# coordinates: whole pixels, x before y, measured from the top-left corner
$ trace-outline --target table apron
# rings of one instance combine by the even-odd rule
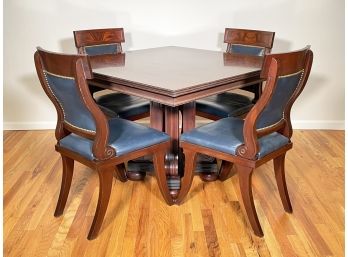
[[[250,85],[258,83],[262,81],[259,77],[252,77],[245,79],[241,80],[230,83],[220,85],[190,93],[175,97],[161,94],[155,92],[147,91],[129,86],[102,80],[90,80],[88,84],[106,89],[107,89],[141,97],[159,103],[169,106],[174,107],[180,106],[187,103],[212,95],[244,87]]]

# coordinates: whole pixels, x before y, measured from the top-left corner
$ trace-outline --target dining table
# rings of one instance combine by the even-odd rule
[[[195,100],[261,82],[260,73],[264,57],[228,53],[216,51],[174,46],[167,46],[123,52],[123,54],[90,56],[90,63],[93,73],[93,78],[89,83],[94,86],[144,98],[150,100],[150,127],[167,133],[171,139],[171,146],[166,156],[166,170],[167,176],[172,185],[178,185],[171,193],[175,198],[180,185],[180,177],[183,173],[184,157],[179,145],[180,134],[196,127],[196,120]]]

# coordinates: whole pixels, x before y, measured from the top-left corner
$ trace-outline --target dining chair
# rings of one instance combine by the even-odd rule
[[[75,44],[79,54],[86,54],[91,56],[100,55],[113,55],[122,53],[122,47],[121,43],[125,42],[124,32],[123,28],[109,28],[105,29],[98,29],[74,31]],[[107,116],[124,118],[130,120],[135,120],[147,117],[149,116],[150,108],[150,102],[147,100],[140,97],[114,92],[116,93],[110,93],[95,97],[97,104],[103,107],[104,112]],[[93,86],[91,81],[90,84],[90,89],[92,94],[103,89],[101,87]]]
[[[264,91],[259,100],[250,111],[245,118],[227,117],[182,134],[180,138],[180,145],[183,149],[185,157],[185,166],[181,189],[175,202],[180,204],[190,189],[194,174],[195,160],[198,152],[235,164],[237,172],[242,199],[247,216],[254,233],[258,236],[264,236],[254,205],[251,185],[253,170],[268,161],[273,160],[275,176],[282,203],[285,211],[291,213],[292,208],[286,184],[284,165],[286,152],[292,148],[291,138],[293,133],[290,117],[291,107],[305,86],[311,69],[313,54],[308,45],[305,49],[292,52],[277,54],[266,54],[264,60],[261,76],[266,81]],[[225,170],[221,177],[226,180],[229,171]]]
[[[60,154],[62,159],[63,173],[61,187],[58,201],[54,215],[57,217],[63,214],[72,180],[75,160],[97,171],[99,178],[99,196],[94,218],[87,239],[93,239],[98,235],[109,201],[114,171],[117,178],[123,182],[127,180],[124,170],[118,167],[128,160],[147,155],[153,155],[155,173],[161,193],[168,204],[173,204],[167,185],[164,167],[164,156],[170,144],[168,135],[164,133],[128,120],[117,118],[107,119],[93,99],[88,88],[87,79],[93,78],[87,55],[67,55],[49,52],[37,47],[34,57],[37,73],[44,91],[55,106],[58,118],[55,133],[57,141],[55,148]]]
[[[216,120],[227,117],[242,117],[246,115],[257,101],[259,99],[261,92],[261,85],[259,82],[258,84],[250,85],[240,89],[254,93],[254,98],[251,98],[245,95],[231,92],[226,92],[219,94],[206,97],[196,101],[196,115],[213,120]],[[226,52],[247,55],[262,56],[265,54],[270,52],[272,48],[275,32],[242,29],[230,28],[225,28],[224,41],[227,45]]]

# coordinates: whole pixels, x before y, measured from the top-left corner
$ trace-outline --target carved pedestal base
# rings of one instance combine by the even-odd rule
[[[151,160],[148,160],[144,158],[133,160],[128,162],[127,167],[127,176],[129,180],[135,181],[139,181],[144,180],[145,176],[146,176],[146,172],[153,172],[154,168],[153,169],[153,164]]]

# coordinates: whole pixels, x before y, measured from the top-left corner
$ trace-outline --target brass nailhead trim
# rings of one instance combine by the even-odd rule
[[[73,77],[59,75],[49,72],[45,70],[44,70],[46,81],[47,81],[46,73],[56,77],[67,79],[74,80],[76,79]]]
[[[302,73],[301,77],[299,81],[300,82],[301,82],[303,75],[304,69],[301,70],[297,72],[281,76],[277,77],[279,78],[283,78],[290,77],[296,75],[300,73]]]
[[[290,100],[291,99],[292,99],[297,88],[301,82],[303,78],[304,70],[305,69],[303,69],[299,71],[294,73],[281,76],[277,77],[280,78],[284,78],[289,77],[302,73],[298,83],[293,93],[289,99],[289,101],[285,104],[287,105]],[[285,115],[284,111],[283,111],[281,119],[275,123],[266,127],[261,128],[257,129],[257,131],[261,131],[275,126],[277,125],[285,119]]]
[[[52,73],[45,70],[43,70],[43,71],[47,85],[52,94],[55,98],[56,100],[59,104],[63,112],[64,122],[65,122],[69,125],[77,129],[78,129],[91,133],[96,133],[96,131],[85,129],[74,125],[67,121],[66,120],[66,115],[63,107],[61,103],[58,99],[56,95],[54,93],[48,81],[46,73],[51,75],[54,76],[67,79],[75,80],[75,78],[63,76]]]

